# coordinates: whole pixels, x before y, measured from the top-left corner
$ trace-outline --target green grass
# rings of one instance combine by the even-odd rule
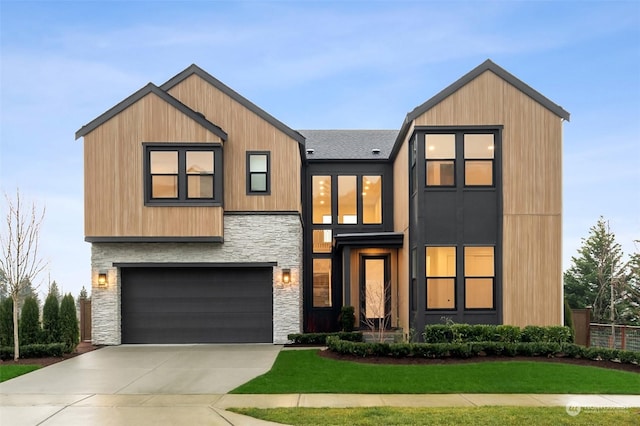
[[[0,365],[0,382],[3,382],[19,376],[30,372],[40,368],[40,366],[36,365]]]
[[[231,409],[231,411],[261,419],[291,425],[389,425],[504,425],[523,424],[540,425],[625,425],[640,424],[640,412],[636,409],[584,409],[575,417],[568,415],[564,407],[466,407],[444,408],[408,408],[374,407],[372,408],[279,408],[274,409],[238,408]]]
[[[640,394],[640,374],[559,363],[509,361],[443,365],[382,365],[332,360],[318,356],[316,350],[298,350],[294,351],[281,351],[271,371],[235,389],[231,393],[260,394],[301,393],[363,393],[378,394],[383,393],[396,394],[445,393],[528,393],[631,394]]]

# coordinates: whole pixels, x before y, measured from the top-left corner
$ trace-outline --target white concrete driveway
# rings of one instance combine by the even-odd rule
[[[254,345],[126,345],[102,348],[24,375],[0,384],[0,425],[129,425],[134,424],[173,425],[216,424],[225,425],[249,425],[266,423],[219,409],[214,405],[225,394],[234,388],[270,370],[282,346],[267,344]]]

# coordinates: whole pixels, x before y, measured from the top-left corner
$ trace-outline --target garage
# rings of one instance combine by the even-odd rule
[[[271,343],[273,339],[273,322],[272,267],[127,267],[121,269],[121,319],[122,343],[168,344],[175,343]]]

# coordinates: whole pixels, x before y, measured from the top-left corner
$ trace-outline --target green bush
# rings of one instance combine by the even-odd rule
[[[507,343],[530,342],[540,342],[573,343],[573,337],[571,329],[567,327],[557,326],[546,327],[532,326],[528,326],[521,330],[519,327],[508,325],[479,325],[457,324],[437,324],[426,326],[423,335],[424,343],[455,343],[478,342],[503,342]]]
[[[63,297],[60,307],[60,335],[62,343],[64,343],[66,352],[73,352],[79,343],[79,328],[74,299],[72,295],[69,293]]]
[[[355,315],[353,306],[342,306],[339,321],[343,332],[352,332],[355,327]]]
[[[59,305],[58,300],[55,294],[51,293],[46,298],[43,309],[43,322],[42,326],[44,339],[44,342],[49,343],[61,342],[60,330],[59,311]]]
[[[327,339],[328,350],[345,355],[354,355],[360,357],[393,357],[397,358],[406,357],[431,359],[438,358],[468,358],[486,355],[511,357],[515,356],[580,358],[636,364],[640,364],[640,353],[636,352],[602,348],[588,348],[570,343],[540,342],[483,342],[451,343],[366,343],[341,340],[336,336],[332,336]]]
[[[40,344],[20,345],[20,358],[30,358],[53,357],[62,357],[65,351],[65,345],[62,343],[52,343],[48,344]],[[13,359],[14,355],[14,346],[2,346],[0,349],[0,359],[4,360]]]
[[[13,317],[13,302],[12,298],[5,298],[0,305],[0,346],[13,346],[14,342]]]
[[[571,328],[564,326],[550,326],[544,328],[544,341],[552,343],[573,343],[573,333]]]
[[[534,326],[530,325],[523,328],[521,335],[521,342],[537,342],[544,341],[545,335],[544,327],[538,326]]]
[[[295,344],[322,345],[327,345],[327,338],[334,336],[342,340],[349,341],[359,342],[363,341],[363,336],[362,332],[356,331],[350,332],[341,332],[319,333],[290,334],[286,337]]]
[[[423,337],[425,343],[449,343],[453,341],[453,336],[450,325],[438,324],[432,325],[427,325],[424,330]]]
[[[41,335],[41,329],[39,319],[39,309],[38,304],[35,298],[29,296],[25,298],[20,317],[19,326],[19,339],[21,345],[31,345],[40,343]]]
[[[515,326],[507,325],[499,325],[494,329],[496,330],[497,340],[503,342],[508,342],[513,343],[520,342],[521,335],[521,331],[519,327]]]

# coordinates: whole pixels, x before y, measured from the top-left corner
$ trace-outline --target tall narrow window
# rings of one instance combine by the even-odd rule
[[[247,194],[266,195],[270,193],[270,176],[269,167],[270,157],[269,152],[247,152]]]
[[[358,224],[357,201],[357,180],[356,176],[338,176],[338,224]]]
[[[425,137],[426,178],[426,186],[455,186],[455,134],[427,134]]]
[[[456,305],[455,300],[456,270],[456,251],[455,247],[426,247],[426,293],[427,301],[426,305],[427,309],[455,309]]]
[[[331,259],[319,258],[315,258],[313,261],[313,307],[332,307],[331,296]]]
[[[313,229],[313,253],[330,253],[332,249],[332,229]]]
[[[493,186],[494,182],[493,172],[494,166],[494,153],[495,147],[493,134],[464,134],[465,180],[465,186]]]
[[[187,197],[192,199],[205,198],[214,198],[214,153],[209,151],[186,151],[186,158],[187,188]]]
[[[312,219],[314,224],[332,224],[331,186],[331,176],[312,176]]]
[[[495,304],[494,301],[494,288],[495,276],[494,247],[464,247],[465,295],[465,309],[493,309]]]
[[[178,199],[178,151],[151,151],[150,156],[151,194],[151,198],[162,199]]]
[[[382,176],[362,176],[362,192],[363,224],[378,224],[382,223]]]

